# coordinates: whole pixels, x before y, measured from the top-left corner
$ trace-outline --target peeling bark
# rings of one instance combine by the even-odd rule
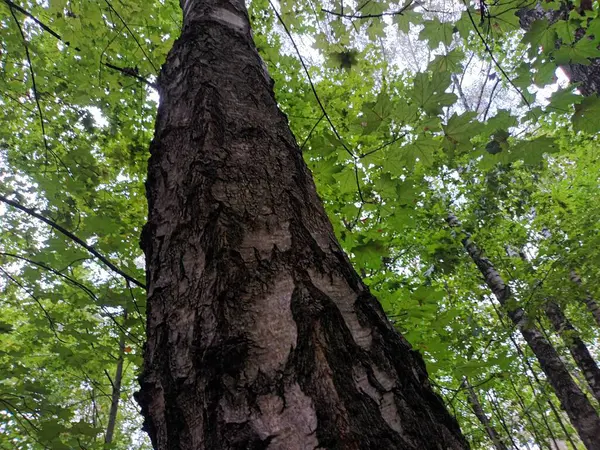
[[[464,382],[468,392],[467,399],[475,415],[482,425],[493,444],[496,450],[508,450],[497,432],[486,415],[474,389],[471,385],[466,377],[464,377],[463,382]]]
[[[467,233],[462,240],[463,246],[483,276],[486,284],[498,301],[507,311],[507,315],[519,330],[525,340],[531,348],[562,406],[582,441],[588,450],[600,450],[600,417],[588,399],[575,382],[557,352],[541,331],[530,321],[522,308],[510,305],[511,293],[510,289],[492,263],[472,240]],[[460,223],[454,215],[450,214],[447,219],[450,226],[455,227],[460,227]]]
[[[147,186],[149,218],[141,239],[146,256],[148,296],[147,341],[138,397],[147,430],[156,449],[467,449],[457,424],[431,389],[422,359],[394,329],[377,301],[358,277],[338,243],[286,119],[277,106],[272,89],[272,82],[252,42],[248,17],[242,0],[183,0],[184,22],[182,33],[170,53],[159,79],[161,101],[151,150]]]
[[[600,370],[585,344],[580,337],[576,330],[565,316],[559,306],[559,305],[551,301],[546,304],[546,313],[556,332],[562,337],[579,369],[581,370],[588,385],[595,398],[600,402]]]

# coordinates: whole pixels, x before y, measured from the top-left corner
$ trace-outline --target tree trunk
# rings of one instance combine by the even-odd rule
[[[559,306],[559,305],[551,301],[546,304],[546,313],[553,327],[556,331],[563,339],[577,365],[582,372],[595,398],[600,402],[600,370],[585,344],[581,339],[575,329],[565,316]]]
[[[482,425],[493,444],[496,450],[507,450],[506,446],[502,441],[483,409],[474,389],[465,376],[463,380],[467,389],[467,399],[475,415]]]
[[[600,59],[596,58],[591,60],[590,64],[586,65],[580,64],[568,64],[561,67],[572,83],[581,83],[579,87],[580,92],[586,96],[591,95],[595,93],[600,94]],[[554,23],[559,20],[564,20],[568,18],[569,12],[573,7],[573,2],[568,1],[563,3],[559,10],[544,9],[539,2],[532,8],[526,7],[521,9],[517,14],[519,18],[521,27],[528,30],[534,21],[542,19],[547,19],[550,24]],[[580,39],[583,34],[583,30],[578,30],[577,35]],[[528,6],[531,5],[531,2],[522,2]],[[589,10],[592,10],[591,2],[589,2]],[[583,5],[583,1],[579,4]]]
[[[600,306],[596,302],[590,293],[587,293],[583,301],[590,312],[594,318],[594,319],[599,328],[600,326]],[[581,279],[577,273],[573,269],[570,276],[572,281],[580,286],[582,285]]]
[[[394,329],[380,306],[352,268],[335,237],[301,153],[274,98],[272,82],[252,42],[248,17],[242,0],[183,0],[183,31],[169,55],[159,79],[161,101],[151,150],[147,188],[149,219],[141,238],[146,257],[148,296],[147,341],[138,397],[154,449],[467,449],[457,424],[430,386],[422,359]]]
[[[535,325],[529,321],[523,309],[519,307],[511,307],[508,302],[511,297],[509,286],[505,283],[500,274],[468,235],[462,241],[465,249],[483,276],[486,283],[498,301],[507,311],[508,316],[518,329],[536,356],[541,367],[554,390],[556,395],[582,440],[588,450],[600,450],[600,418],[588,399],[575,382],[558,354],[552,345]],[[461,224],[454,215],[449,215],[448,222],[452,227],[457,227]]]
[[[119,341],[119,351],[114,379],[110,381],[112,385],[111,401],[105,438],[105,443],[108,444],[112,443],[115,428],[116,424],[121,392],[123,373],[123,369],[125,349],[125,341],[126,337],[124,329],[123,331],[122,329]],[[127,310],[125,310],[123,314],[123,328],[127,320]]]

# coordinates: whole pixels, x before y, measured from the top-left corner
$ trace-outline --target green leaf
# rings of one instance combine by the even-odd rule
[[[371,1],[365,2],[361,5],[360,14],[363,15],[379,15],[387,10],[389,6],[388,1],[384,0],[378,0],[376,1]]]
[[[414,184],[408,180],[404,182],[397,185],[397,200],[400,205],[413,206],[417,199],[419,194],[416,190]]]
[[[488,7],[489,18],[485,23],[486,27],[489,23],[494,33],[510,33],[520,29],[519,17],[517,15],[518,8],[512,7],[507,7],[507,3],[499,2]]]
[[[556,37],[556,32],[550,25],[547,19],[541,19],[533,22],[528,30],[523,37],[523,41],[529,43],[531,46],[528,51],[530,57],[534,57],[539,54],[539,48],[542,47],[542,54],[548,54],[555,49],[557,35]]]
[[[421,136],[415,141],[405,146],[400,149],[401,159],[405,164],[407,168],[412,168],[418,161],[426,167],[430,167],[434,165],[435,160],[439,157],[439,151],[441,146],[439,141],[431,137]]]
[[[375,102],[369,102],[364,104],[362,112],[364,114],[358,118],[363,129],[362,134],[370,134],[376,130],[377,130],[381,123],[389,118],[392,108],[392,103],[388,93],[382,90],[378,95]]]
[[[380,195],[385,198],[395,198],[397,194],[397,189],[400,182],[398,178],[394,178],[388,173],[383,173],[374,183],[375,188]]]
[[[555,73],[557,68],[555,64],[551,62],[546,61],[542,62],[539,58],[534,64],[535,72],[532,79],[534,83],[538,86],[542,87],[555,82],[556,81],[556,77]]]
[[[356,179],[356,175],[352,164],[348,164],[338,173],[334,174],[333,177],[336,181],[339,188],[342,193],[351,193],[356,192],[357,188]]]
[[[600,131],[600,99],[596,93],[594,95],[584,98],[580,104],[575,105],[575,112],[572,119],[574,129],[577,131],[581,131],[592,134]]]
[[[12,332],[14,328],[12,324],[2,321],[0,321],[0,334],[7,334]]]
[[[567,64],[575,64],[590,65],[590,59],[592,59],[600,57],[600,51],[598,48],[598,41],[585,38],[582,38],[573,45],[566,45],[557,50],[554,54],[556,64],[562,65]]]
[[[570,111],[572,105],[580,102],[584,98],[579,94],[574,93],[575,87],[568,87],[568,88],[560,90],[552,94],[548,108],[554,110],[561,112],[566,112]]]
[[[413,88],[409,94],[412,99],[428,114],[432,115],[436,115],[440,114],[444,106],[449,106],[455,103],[457,99],[456,95],[452,93],[446,93],[445,90],[449,87],[451,80],[450,72],[436,72],[430,76],[426,73],[420,73],[415,76]]]
[[[533,165],[542,161],[544,154],[554,153],[558,151],[559,147],[555,139],[548,137],[542,137],[528,141],[522,141],[511,148],[512,158],[514,160],[523,160],[526,164]]]
[[[380,18],[374,18],[376,19],[371,19],[367,27],[367,34],[370,40],[375,41],[379,38],[383,38],[386,36],[385,31],[385,25],[384,21]]]
[[[471,139],[483,129],[483,124],[475,120],[477,113],[473,112],[467,112],[459,116],[456,112],[455,112],[449,120],[447,124],[442,126],[445,136],[444,145],[450,149],[468,149],[472,148]]]
[[[496,115],[487,120],[486,125],[487,132],[491,134],[499,130],[506,130],[517,125],[518,124],[518,120],[515,116],[511,115],[510,111],[503,109],[499,109],[496,114]]]
[[[397,26],[399,30],[405,33],[408,33],[410,29],[410,24],[417,24],[421,22],[422,18],[421,14],[416,12],[411,9],[403,12],[402,14],[398,14],[393,16],[393,21]]]
[[[387,257],[389,253],[384,243],[378,240],[368,240],[366,243],[355,246],[351,250],[354,255],[354,259],[362,266],[378,267],[381,266],[383,257]]]
[[[433,72],[444,72],[457,73],[462,70],[462,62],[465,56],[464,52],[457,48],[444,55],[437,55],[427,68]]]
[[[419,34],[419,39],[428,41],[430,45],[430,48],[434,49],[438,47],[441,42],[447,47],[451,44],[455,30],[452,24],[445,22],[441,22],[436,17],[432,20],[423,22],[424,27]]]
[[[52,442],[59,438],[60,434],[66,431],[65,426],[56,420],[48,420],[43,423],[38,433],[41,438],[46,441]]]
[[[71,431],[75,434],[87,436],[94,437],[98,436],[103,430],[102,428],[92,426],[86,422],[81,420],[71,425]]]

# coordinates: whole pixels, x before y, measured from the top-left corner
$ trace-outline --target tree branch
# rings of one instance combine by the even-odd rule
[[[45,223],[61,233],[76,243],[84,248],[93,255],[105,265],[113,271],[132,283],[141,288],[146,289],[145,284],[137,280],[124,272],[112,263],[94,248],[72,233],[60,225],[29,208],[24,206],[19,203],[0,195],[0,201],[5,203],[28,214]]]
[[[152,82],[145,78],[139,75],[137,68],[134,69],[130,68],[124,68],[116,66],[110,63],[105,62],[102,64],[107,67],[122,73],[127,76],[132,77],[146,84],[156,90],[159,88],[156,83]]]
[[[502,74],[510,84],[519,94],[527,106],[530,108],[531,106],[529,102],[520,89],[516,86],[512,80],[500,65],[496,59],[491,49],[479,30],[478,26],[476,24],[465,0],[463,0],[463,4],[465,5],[468,16],[473,26],[473,27],[484,46],[491,59]]]
[[[413,1],[411,0],[403,7],[399,10],[395,11],[385,12],[378,14],[344,14],[342,9],[341,13],[340,13],[322,8],[321,11],[332,15],[344,18],[353,19],[361,19],[380,18],[384,16],[390,16],[401,15],[413,5]]]

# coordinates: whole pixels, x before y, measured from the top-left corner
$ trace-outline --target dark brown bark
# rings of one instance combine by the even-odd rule
[[[190,0],[182,2],[184,21],[182,33],[170,53],[159,79],[161,100],[151,152],[147,189],[150,216],[142,237],[147,267],[148,305],[147,342],[138,398],[155,449],[462,449],[468,447],[456,424],[430,386],[422,359],[393,328],[376,299],[358,277],[337,242],[300,151],[273,96],[272,83],[252,42],[247,14],[242,0]]]
[[[519,330],[525,340],[532,350],[567,415],[588,450],[600,450],[600,417],[588,399],[575,382],[554,348],[544,335],[528,318],[521,307],[510,307],[508,300],[512,298],[510,289],[491,262],[467,235],[462,241],[465,249],[483,276],[485,282],[501,305],[506,308],[508,316]],[[454,215],[449,215],[448,222],[452,227],[459,227],[460,223]]]
[[[580,337],[577,331],[566,317],[556,302],[549,301],[546,306],[546,314],[556,332],[562,337],[572,356],[575,362],[581,371],[595,398],[600,402],[600,370],[585,344]]]
[[[496,450],[508,450],[506,446],[497,432],[486,415],[474,389],[471,385],[466,377],[463,380],[467,389],[467,399],[475,415],[482,425],[493,444]]]
[[[583,95],[587,96],[595,93],[600,94],[600,59],[592,59],[588,65],[578,64],[568,64],[561,67],[572,83],[581,82],[579,89]],[[518,14],[521,27],[527,30],[535,20],[547,19],[550,24],[554,23],[559,20],[563,20],[568,19],[569,12],[573,7],[572,2],[567,1],[562,3],[561,9],[556,10],[548,9],[544,9],[539,2],[532,8],[530,0],[523,0],[521,5],[526,6],[519,10]],[[583,30],[577,35],[584,35]]]

